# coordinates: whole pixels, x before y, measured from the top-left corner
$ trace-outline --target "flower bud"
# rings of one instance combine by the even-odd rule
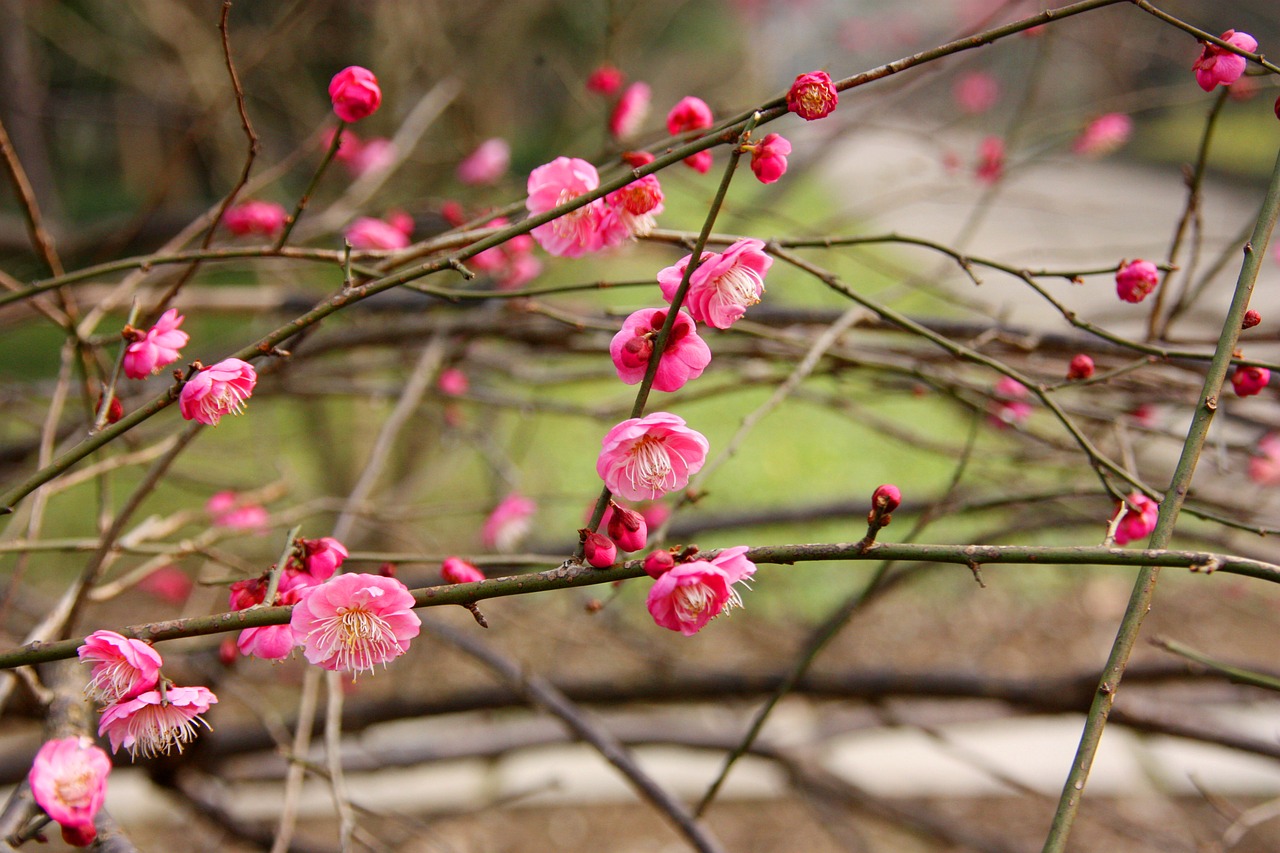
[[[1270,372],[1267,368],[1241,365],[1236,368],[1230,379],[1237,395],[1243,397],[1257,395],[1268,385],[1270,377]]]
[[[450,583],[468,583],[482,581],[486,579],[484,574],[476,567],[456,557],[449,557],[443,561],[441,573],[443,578]]]
[[[106,417],[106,423],[113,424],[120,420],[123,414],[123,406],[118,396],[113,394],[108,409]],[[100,393],[95,408],[97,412],[101,413],[105,393]]]
[[[607,534],[623,552],[632,552],[642,550],[647,542],[647,524],[640,512],[612,503],[613,512],[606,528]]]
[[[337,73],[331,80],[328,91],[332,101],[334,111],[343,122],[355,122],[367,117],[377,110],[381,103],[382,95],[375,75],[367,69],[357,66],[350,66]]]
[[[389,578],[395,578],[397,574],[397,567],[395,563],[389,562],[383,562],[379,567],[378,572],[379,576]]]
[[[1095,371],[1095,364],[1091,357],[1086,354],[1078,354],[1071,359],[1067,375],[1067,380],[1083,380],[1092,377]]]
[[[1261,316],[1259,312],[1253,309],[1248,309],[1245,313],[1242,320],[1242,329],[1248,329],[1258,325],[1261,321]]]
[[[589,533],[586,538],[584,544],[584,557],[590,565],[596,568],[608,568],[615,562],[617,554],[617,548],[614,542],[606,536],[599,533]]]
[[[227,636],[220,644],[218,650],[218,657],[220,662],[225,667],[230,667],[235,663],[239,656],[239,652],[235,637]]]
[[[800,75],[796,78],[786,96],[788,109],[807,121],[823,118],[835,109],[839,101],[839,95],[830,77],[826,72],[819,70]]]
[[[897,486],[890,484],[883,484],[874,491],[872,499],[873,512],[879,515],[886,515],[896,510],[901,505],[901,492]]]
[[[649,576],[656,579],[675,566],[674,558],[668,550],[660,549],[651,552],[646,556],[643,565],[644,569]]]

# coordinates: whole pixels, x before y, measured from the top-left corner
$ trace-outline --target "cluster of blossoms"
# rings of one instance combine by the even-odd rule
[[[201,718],[218,699],[206,687],[178,687],[161,676],[162,658],[149,644],[103,629],[89,635],[78,651],[79,660],[93,665],[91,679],[86,688],[87,694],[102,706],[98,734],[109,739],[114,753],[124,746],[135,760],[138,756],[151,757],[176,749],[180,752],[198,733],[198,724],[209,725]]]
[[[105,799],[107,778],[112,768],[109,756],[84,735],[46,741],[36,754],[28,778],[33,798],[51,819],[59,824],[64,841],[71,846],[87,847],[96,839],[94,820]]]
[[[489,274],[500,289],[507,290],[520,288],[541,274],[542,264],[533,254],[534,239],[529,234],[518,234],[500,245],[479,252],[467,262],[472,268]],[[506,227],[510,222],[504,217],[498,217],[489,221],[485,226],[492,228]]]
[[[661,212],[663,196],[655,178],[640,203],[633,202],[629,220],[622,218],[618,204],[598,198],[551,221],[533,228],[530,233],[540,246],[551,255],[572,258],[620,245],[635,233],[628,226],[636,218]],[[526,206],[531,214],[537,215],[569,202],[600,187],[598,172],[592,164],[578,158],[558,157],[550,163],[536,168],[529,175]]]

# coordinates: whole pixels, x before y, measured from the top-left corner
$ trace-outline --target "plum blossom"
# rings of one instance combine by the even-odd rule
[[[442,370],[437,380],[437,387],[442,394],[452,397],[464,395],[469,389],[469,381],[466,375],[461,369],[455,367]]]
[[[441,572],[443,579],[451,583],[466,583],[479,582],[486,579],[484,573],[473,565],[457,557],[448,557],[443,561]]]
[[[665,494],[686,487],[689,477],[702,468],[710,446],[703,435],[687,427],[684,420],[678,416],[667,412],[655,412],[644,417],[625,420],[610,430],[602,440],[602,451],[597,462],[597,472],[611,492],[631,501],[654,500]]]
[[[1116,527],[1115,544],[1122,547],[1130,542],[1147,537],[1155,528],[1158,518],[1159,504],[1150,498],[1138,492],[1134,492],[1126,498],[1127,512]]]
[[[356,122],[374,113],[380,106],[382,95],[375,75],[367,69],[359,66],[349,66],[336,74],[331,80],[328,89],[335,114],[344,122]]]
[[[1132,303],[1140,303],[1159,285],[1159,271],[1154,263],[1139,258],[1127,263],[1123,262],[1115,277],[1118,296],[1124,301]]]
[[[407,651],[410,640],[419,634],[421,621],[413,610],[414,600],[405,585],[396,579],[367,574],[343,574],[309,590],[293,610],[290,623],[296,645],[304,646],[304,655],[309,662],[328,670],[353,672],[372,671],[378,663],[384,664]]]
[[[975,71],[961,75],[955,82],[952,92],[955,102],[963,112],[973,115],[985,113],[994,107],[998,100],[1001,89],[996,78],[989,73],[982,71]]]
[[[682,310],[677,315],[657,369],[652,387],[659,391],[670,392],[678,390],[690,380],[699,377],[711,360],[711,352],[704,340],[698,336],[695,322]],[[631,314],[624,322],[622,328],[611,341],[610,354],[619,378],[626,384],[632,385],[642,381],[653,351],[653,345],[670,309],[642,309]]]
[[[1006,158],[1006,150],[1004,140],[997,136],[987,136],[980,142],[978,152],[978,159],[975,169],[975,177],[984,183],[993,184],[1003,178]]]
[[[1219,84],[1228,86],[1237,81],[1244,72],[1248,60],[1214,43],[1204,42],[1201,54],[1193,64],[1194,75],[1199,86],[1206,92],[1210,91]],[[1220,36],[1221,40],[1241,50],[1251,53],[1257,51],[1258,43],[1250,34],[1228,30]]]
[[[152,595],[162,601],[172,604],[180,604],[186,601],[195,585],[190,577],[175,565],[167,564],[153,571],[140,581],[138,585],[139,589]]]
[[[1259,440],[1257,447],[1257,455],[1250,457],[1248,465],[1248,476],[1253,482],[1266,486],[1273,486],[1280,485],[1280,433],[1270,433]]]
[[[1269,384],[1270,372],[1268,368],[1255,366],[1241,365],[1236,368],[1231,377],[1231,381],[1236,394],[1241,397],[1253,396],[1258,394]]]
[[[148,643],[107,630],[98,630],[87,636],[77,652],[80,661],[93,664],[91,679],[84,690],[89,697],[105,705],[132,698],[155,687],[158,681],[162,658]]]
[[[692,274],[685,304],[694,320],[721,329],[728,328],[745,314],[746,308],[758,303],[764,290],[763,279],[772,264],[772,258],[765,253],[763,240],[744,238],[734,243],[723,253],[703,253],[701,262]],[[671,302],[692,256],[688,255],[678,263],[659,272],[657,276],[664,298]]]
[[[98,735],[108,737],[114,753],[124,746],[135,760],[139,754],[148,758],[171,751],[175,746],[179,752],[197,735],[199,723],[209,727],[202,717],[218,699],[214,693],[202,686],[192,687],[169,686],[162,691],[154,689],[127,700],[110,705],[101,714]]]
[[[1094,119],[1074,141],[1071,147],[1074,153],[1089,157],[1101,157],[1113,152],[1125,144],[1131,135],[1133,124],[1132,120],[1128,115],[1121,113],[1108,113]]]
[[[1074,356],[1069,364],[1066,378],[1071,381],[1082,380],[1087,379],[1093,376],[1095,371],[1095,364],[1092,358],[1086,354],[1082,353]]]
[[[651,87],[646,83],[637,81],[627,87],[615,106],[609,118],[609,131],[615,140],[622,141],[634,136],[649,115],[651,101]]]
[[[685,96],[668,112],[666,123],[669,133],[673,135],[678,135],[707,128],[713,124],[713,114],[708,105],[701,99],[694,96]]]
[[[281,205],[271,202],[253,200],[233,206],[224,213],[222,222],[234,236],[247,236],[253,234],[259,234],[266,237],[272,237],[280,233],[288,218],[288,213]]]
[[[673,568],[675,564],[674,558],[669,550],[658,549],[648,553],[643,562],[643,567],[646,573],[655,580],[663,574]]]
[[[626,228],[616,216],[611,216],[604,201],[598,199],[534,228],[530,232],[539,245],[551,255],[574,258],[607,247],[619,245],[628,237]],[[533,170],[529,176],[526,206],[530,213],[536,215],[566,203],[599,187],[599,180],[596,168],[584,160],[562,156]]]
[[[213,525],[236,530],[262,531],[267,525],[269,515],[266,509],[260,505],[241,502],[240,498],[232,491],[221,491],[212,495],[205,504],[205,510],[211,516]]]
[[[617,557],[618,548],[614,541],[604,534],[596,533],[587,533],[583,543],[583,555],[589,565],[595,568],[607,568],[613,565]]]
[[[402,249],[410,245],[410,234],[412,230],[412,220],[407,217],[397,218],[394,222],[370,217],[359,217],[348,226],[344,233],[344,239],[357,251],[381,251]]]
[[[482,527],[481,538],[484,547],[504,553],[509,553],[515,550],[531,530],[533,516],[538,508],[536,502],[518,493],[514,492],[505,497],[488,516]]]
[[[660,574],[647,596],[647,608],[658,625],[691,637],[720,613],[743,605],[733,585],[748,580],[755,572],[756,566],[744,556],[748,546],[738,546],[723,550],[709,561],[699,560],[679,564]]]
[[[49,817],[61,826],[64,841],[73,846],[88,846],[96,836],[94,820],[105,799],[107,779],[112,767],[109,757],[85,735],[46,741],[36,753],[28,778],[33,798]]]
[[[153,326],[127,346],[123,360],[124,373],[130,378],[141,379],[158,372],[163,367],[177,360],[180,355],[180,349],[188,343],[189,335],[178,328],[185,318],[172,308],[165,311]]]
[[[592,71],[587,78],[585,87],[588,91],[608,97],[615,95],[620,89],[624,80],[624,75],[619,69],[608,63],[603,63]]]
[[[646,520],[641,513],[611,501],[607,521],[602,518],[602,524],[608,536],[621,551],[632,552],[641,550],[646,546],[648,532]]]
[[[509,168],[511,152],[510,146],[503,138],[490,138],[481,143],[477,148],[460,163],[457,169],[457,177],[463,183],[469,185],[483,185],[496,183]]]
[[[395,162],[398,152],[396,146],[390,139],[378,137],[359,144],[353,152],[342,160],[353,177],[359,177],[367,173],[385,171]],[[346,138],[344,137],[342,148],[345,148]]]
[[[1026,400],[1030,393],[1026,386],[1008,376],[1002,376],[995,385],[993,390],[996,397],[991,410],[990,419],[991,423],[998,427],[1023,424],[1029,419],[1034,409],[1031,403]]]
[[[758,143],[744,146],[751,154],[750,168],[761,183],[768,184],[775,182],[786,172],[788,164],[787,157],[793,150],[788,140],[776,133],[769,133]]]
[[[331,536],[313,540],[299,539],[303,554],[303,570],[320,582],[329,579],[343,563],[348,555],[348,549],[339,541]]]
[[[825,117],[835,109],[839,101],[839,94],[830,76],[824,71],[816,70],[796,77],[786,96],[786,101],[788,109],[807,121],[811,121]]]
[[[689,167],[700,174],[706,174],[710,169],[713,163],[713,156],[710,150],[701,150],[685,158],[682,162]]]
[[[195,420],[203,424],[216,426],[224,414],[242,414],[245,401],[250,397],[257,382],[256,370],[249,364],[237,358],[229,358],[200,370],[184,384],[180,392],[179,405],[182,417],[188,420]]]
[[[285,624],[250,628],[242,630],[236,639],[236,647],[242,655],[267,660],[282,660],[289,657],[295,645],[294,638],[289,625]],[[278,596],[277,603],[283,605],[295,603],[297,599],[296,591],[287,596]]]
[[[650,174],[634,181],[606,196],[606,202],[613,215],[619,219],[630,236],[641,237],[648,235],[656,225],[655,217],[663,211],[664,196],[657,176]]]

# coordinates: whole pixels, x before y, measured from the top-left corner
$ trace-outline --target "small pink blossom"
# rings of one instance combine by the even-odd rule
[[[678,390],[690,380],[699,377],[711,360],[711,352],[704,340],[698,336],[695,323],[689,315],[682,311],[677,315],[657,370],[652,388],[669,393]],[[622,328],[611,341],[610,354],[619,378],[626,384],[632,385],[642,381],[653,351],[653,343],[667,317],[669,309],[642,309],[631,314],[624,322]]]
[[[608,63],[603,63],[592,71],[587,78],[585,87],[588,91],[608,97],[615,95],[620,89],[624,80],[624,74],[614,66]]]
[[[486,519],[481,532],[481,539],[484,547],[504,553],[509,553],[515,550],[530,531],[537,505],[533,500],[514,492],[504,497]]]
[[[624,151],[620,156],[622,161],[634,169],[640,168],[653,162],[656,158],[652,153],[642,150],[640,151]]]
[[[410,244],[410,238],[404,229],[404,222],[393,223],[372,217],[359,217],[348,226],[344,233],[344,239],[357,251],[383,251],[403,249]]]
[[[713,156],[711,150],[701,150],[685,158],[682,162],[687,166],[700,174],[706,174],[710,169],[713,163]]]
[[[33,798],[49,817],[61,826],[64,840],[74,846],[88,846],[96,835],[94,820],[105,799],[107,779],[112,767],[109,757],[85,735],[46,741],[36,753],[28,778]]]
[[[1006,157],[1006,151],[1003,139],[996,136],[987,136],[980,142],[978,152],[978,159],[975,169],[975,177],[984,183],[993,184],[999,181],[1003,177]]]
[[[1087,379],[1093,376],[1095,371],[1095,365],[1093,360],[1089,355],[1081,353],[1073,357],[1069,365],[1066,377],[1069,381],[1074,381]]]
[[[609,131],[615,140],[624,141],[634,136],[647,118],[651,108],[651,87],[646,83],[637,81],[627,87],[615,106],[609,118]]]
[[[656,624],[687,636],[693,635],[720,613],[743,605],[734,587],[735,583],[748,580],[754,573],[756,566],[744,556],[748,549],[745,545],[722,550],[712,561],[697,560],[677,565],[661,574],[656,580],[647,597],[647,607]]]
[[[605,199],[610,210],[622,223],[631,237],[643,237],[650,233],[656,225],[656,216],[664,211],[664,195],[656,175],[646,175],[607,195]]]
[[[180,349],[188,343],[189,337],[187,333],[178,329],[186,317],[178,314],[176,308],[165,311],[154,325],[138,339],[127,346],[123,360],[124,373],[130,378],[141,379],[158,372],[163,367],[177,360],[180,355]]]
[[[604,526],[608,536],[617,546],[619,550],[626,552],[635,552],[643,549],[647,542],[647,524],[644,517],[638,512],[610,501],[611,514]]]
[[[245,401],[250,397],[257,382],[256,370],[249,364],[239,359],[229,358],[200,370],[183,385],[179,399],[180,412],[185,419],[194,420],[207,425],[217,425],[224,414],[242,414]]]
[[[317,580],[322,581],[332,577],[348,556],[348,551],[342,543],[331,537],[323,537],[315,540],[300,540],[304,556],[304,571]]]
[[[396,579],[367,574],[343,574],[311,589],[293,609],[290,623],[296,644],[304,646],[304,655],[309,662],[328,670],[353,672],[372,671],[378,663],[384,664],[407,651],[410,640],[419,634],[421,621],[413,610],[414,600],[405,585]]]
[[[1257,455],[1250,457],[1248,465],[1248,476],[1253,482],[1266,486],[1275,486],[1280,485],[1280,433],[1270,433],[1259,440],[1257,447]]]
[[[690,476],[697,473],[705,462],[709,444],[703,435],[687,427],[683,418],[667,412],[655,412],[644,417],[625,420],[610,430],[602,440],[603,448],[597,462],[597,471],[611,492],[629,501],[654,500],[665,494],[685,487]]]
[[[1193,69],[1197,83],[1206,93],[1218,85],[1230,85],[1238,80],[1244,72],[1247,64],[1247,59],[1213,43],[1203,42],[1202,53],[1193,64]],[[1220,36],[1221,40],[1245,52],[1255,53],[1258,45],[1256,39],[1246,33],[1239,33],[1234,30],[1228,30]]]
[[[1157,502],[1138,492],[1134,492],[1127,497],[1127,512],[1116,528],[1115,544],[1122,547],[1130,542],[1147,537],[1155,528],[1158,518],[1159,506]]]
[[[677,103],[669,112],[666,119],[666,123],[669,133],[673,135],[679,135],[708,128],[713,124],[713,114],[708,105],[701,99],[694,96],[686,96]]]
[[[382,95],[375,75],[367,69],[359,66],[350,66],[337,73],[331,80],[328,89],[335,114],[344,122],[356,122],[374,113],[380,106]]]
[[[368,173],[385,171],[395,162],[398,154],[395,144],[388,138],[371,138],[360,145],[347,157],[342,160],[352,176],[359,177]],[[340,153],[345,146],[346,140],[345,134]]]
[[[148,643],[107,630],[99,630],[87,636],[77,651],[80,661],[93,664],[91,679],[85,690],[88,696],[105,705],[129,699],[155,687],[158,681],[162,658]]]
[[[288,658],[295,646],[293,632],[288,624],[249,628],[241,631],[236,642],[236,647],[241,654],[247,657],[255,657],[265,660],[281,660]],[[294,602],[279,598],[277,604],[289,604]]]
[[[467,393],[469,389],[469,381],[465,373],[458,368],[448,368],[440,373],[437,382],[437,387],[441,393],[447,396],[459,396]]]
[[[1231,377],[1231,381],[1236,394],[1241,397],[1257,395],[1268,385],[1270,377],[1270,370],[1264,367],[1240,365],[1236,367]]]
[[[1075,153],[1089,157],[1100,157],[1111,153],[1123,146],[1128,140],[1131,134],[1133,125],[1132,119],[1124,113],[1108,113],[1094,119],[1073,142],[1072,149]]]
[[[588,533],[583,543],[583,555],[588,564],[595,568],[607,568],[613,565],[617,557],[617,544],[607,536],[599,533]]]
[[[496,183],[506,172],[510,163],[511,151],[510,146],[503,138],[490,138],[481,143],[473,152],[460,163],[457,169],[457,177],[463,183],[469,185],[484,185]]]
[[[135,697],[111,705],[104,710],[100,719],[98,735],[108,737],[114,753],[124,746],[135,760],[139,754],[148,758],[171,751],[175,746],[179,753],[198,733],[198,723],[210,728],[201,716],[219,699],[205,687],[185,687],[169,686],[165,691],[151,690]]]
[[[685,304],[694,320],[725,330],[743,316],[747,308],[759,302],[764,290],[763,280],[772,263],[772,258],[763,251],[764,241],[746,238],[735,242],[722,254],[704,252],[701,262],[692,274]],[[692,256],[688,255],[674,266],[663,269],[657,276],[664,298],[671,302]]]
[[[282,206],[275,203],[255,200],[242,203],[229,208],[223,215],[223,223],[234,236],[244,236],[255,234],[272,237],[280,233],[288,218],[288,214]]]
[[[260,531],[267,526],[269,518],[267,510],[260,505],[243,503],[233,491],[221,491],[212,495],[205,504],[205,510],[211,516],[213,525],[231,529],[242,530]]]
[[[1025,385],[1007,376],[1003,376],[994,386],[994,393],[997,399],[993,403],[990,419],[993,424],[999,427],[1024,424],[1034,411],[1032,404],[1025,399],[1031,395]]]
[[[190,577],[175,565],[169,564],[160,567],[146,576],[138,585],[140,589],[167,603],[180,604],[186,601],[192,591],[194,584]]]
[[[807,121],[811,121],[825,117],[835,109],[839,101],[839,94],[831,78],[825,71],[818,70],[797,76],[785,97],[788,109]]]
[[[450,583],[470,583],[484,581],[486,577],[482,571],[473,565],[456,557],[448,557],[443,562],[441,572],[443,579]]]
[[[786,172],[788,164],[787,156],[791,153],[792,147],[788,140],[776,133],[769,133],[758,143],[747,146],[751,153],[750,168],[761,183],[768,184],[775,182]]]
[[[624,242],[628,235],[625,227],[616,216],[611,216],[603,200],[596,200],[532,229],[531,234],[541,247],[551,255],[566,257],[576,257]],[[576,158],[558,157],[550,163],[534,168],[528,180],[527,210],[536,215],[566,203],[599,187],[597,170],[587,161]]]
[[[1140,259],[1123,264],[1115,277],[1118,296],[1124,301],[1132,303],[1140,303],[1159,285],[1159,271],[1154,263]]]
[[[955,82],[952,92],[955,102],[963,112],[973,115],[982,114],[993,108],[999,99],[1000,87],[996,77],[984,71],[975,71],[961,75]]]

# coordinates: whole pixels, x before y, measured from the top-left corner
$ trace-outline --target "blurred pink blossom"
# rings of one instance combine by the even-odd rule
[[[789,110],[807,121],[811,121],[825,117],[835,109],[839,101],[839,94],[831,78],[825,71],[818,70],[796,76],[786,96],[786,102]]]
[[[258,234],[268,237],[276,236],[283,228],[289,215],[281,205],[271,202],[252,200],[230,207],[223,215],[223,223],[234,236],[246,236],[252,234]]]
[[[1094,119],[1073,142],[1072,149],[1075,153],[1089,157],[1101,157],[1113,152],[1125,144],[1131,135],[1133,123],[1128,115],[1121,113],[1108,113]]]
[[[165,311],[156,323],[142,335],[141,339],[135,340],[127,346],[123,360],[123,370],[128,378],[141,379],[157,372],[163,367],[177,360],[180,355],[180,349],[188,343],[189,335],[178,328],[186,318],[172,308]]]
[[[450,396],[459,396],[468,392],[469,382],[465,373],[458,368],[448,368],[440,373],[437,382],[437,386],[441,393]]]
[[[1266,486],[1275,486],[1280,485],[1280,433],[1270,433],[1259,440],[1256,450],[1258,454],[1251,457],[1248,464],[1248,476],[1253,482]]]
[[[441,577],[449,583],[466,583],[479,582],[486,579],[484,573],[473,565],[457,557],[448,557],[442,562]]]
[[[677,565],[662,573],[656,580],[647,597],[647,607],[656,624],[687,636],[693,635],[720,613],[742,605],[741,599],[734,588],[734,584],[747,581],[755,572],[755,565],[745,557],[747,545],[723,550],[710,561],[698,560]]]
[[[269,516],[267,510],[260,505],[240,503],[240,499],[233,491],[220,491],[211,496],[206,503],[205,510],[211,515],[213,524],[217,526],[238,530],[261,531],[267,526]]]
[[[978,180],[990,184],[996,183],[1003,177],[1006,157],[1005,143],[999,136],[987,136],[980,142],[978,150],[978,159],[975,169],[975,176]]]
[[[973,115],[982,114],[993,108],[999,99],[1000,87],[998,80],[986,71],[973,71],[961,75],[954,83],[952,92],[955,102],[963,112]]]
[[[110,705],[101,714],[98,734],[109,738],[114,754],[122,747],[126,748],[135,760],[139,754],[148,758],[167,753],[176,747],[179,753],[198,733],[198,724],[208,725],[201,716],[219,699],[205,687],[186,687],[168,686],[163,695],[159,690],[150,690],[133,698]]]
[[[406,248],[410,243],[409,233],[405,229],[405,223],[403,219],[394,223],[371,217],[359,217],[350,224],[344,233],[345,240],[356,250],[362,251],[396,250]]]
[[[1236,394],[1241,397],[1252,396],[1259,394],[1268,385],[1270,377],[1270,370],[1264,367],[1240,365],[1236,367],[1231,377],[1231,381]]]
[[[190,577],[175,565],[167,564],[150,573],[138,584],[138,588],[167,603],[180,604],[186,601],[192,591],[194,584]]]
[[[94,820],[105,799],[107,779],[112,767],[109,757],[85,735],[47,740],[36,753],[28,778],[33,798],[49,817],[61,826],[64,841],[73,846],[88,846],[96,836]]]
[[[694,153],[682,161],[684,164],[700,174],[706,174],[710,169],[713,164],[713,156],[711,150],[703,150]]]
[[[481,143],[477,148],[460,163],[457,169],[457,177],[463,183],[469,185],[484,185],[496,183],[506,172],[510,163],[511,151],[510,146],[503,138],[490,138]]]
[[[713,123],[713,114],[708,105],[700,98],[693,96],[685,96],[668,112],[666,123],[669,133],[673,135],[679,135],[710,127]]]
[[[1070,381],[1084,380],[1093,376],[1095,371],[1095,364],[1093,359],[1087,354],[1081,353],[1073,357],[1069,364],[1066,378]]]
[[[683,418],[667,412],[655,412],[644,417],[625,420],[610,430],[602,440],[603,448],[597,462],[597,472],[611,492],[629,501],[653,500],[687,485],[689,477],[702,468],[710,445],[703,435],[687,427]]]
[[[690,380],[699,377],[711,360],[711,352],[704,340],[698,336],[695,323],[687,313],[681,311],[677,316],[658,367],[652,387],[657,391],[670,392],[678,390]],[[653,349],[653,342],[667,317],[669,309],[642,309],[631,314],[624,322],[622,328],[611,341],[610,354],[619,377],[625,384],[634,385],[641,381],[647,369]]]
[[[585,87],[588,91],[608,97],[615,95],[620,89],[624,80],[624,74],[614,66],[608,63],[603,63],[592,71],[587,78]]]
[[[357,146],[355,151],[342,160],[353,177],[359,177],[367,173],[385,170],[395,162],[398,154],[395,144],[389,139],[380,137],[371,139]],[[345,148],[346,139],[344,134],[343,146],[339,149]]]
[[[651,108],[651,87],[646,83],[638,81],[628,85],[612,111],[609,121],[609,131],[615,140],[624,141],[634,136],[647,118]]]
[[[1194,75],[1199,86],[1206,92],[1211,91],[1217,85],[1230,85],[1240,78],[1248,64],[1246,59],[1215,44],[1204,42],[1201,54],[1193,64]],[[1250,34],[1228,30],[1220,36],[1221,40],[1241,50],[1252,53],[1257,51],[1258,43]]]
[[[375,75],[367,69],[359,66],[349,66],[336,74],[331,80],[328,89],[335,114],[344,122],[356,122],[370,115],[377,110],[381,103],[382,95]]]
[[[183,385],[179,398],[180,410],[183,418],[209,425],[217,425],[224,414],[242,414],[245,401],[250,397],[257,382],[256,370],[249,364],[239,359],[229,358],[200,370]]]
[[[745,314],[747,308],[759,302],[764,290],[763,280],[772,264],[772,258],[764,252],[764,241],[745,238],[730,245],[724,253],[703,253],[701,262],[692,274],[685,304],[694,320],[721,329],[728,328]],[[656,275],[664,297],[669,303],[674,297],[692,255],[688,254],[676,264],[661,271]]]
[[[107,630],[98,630],[87,636],[77,651],[80,662],[92,663],[91,679],[85,689],[87,695],[105,705],[128,699],[155,687],[158,681],[162,658],[148,643]]]
[[[527,535],[531,528],[533,517],[537,509],[537,504],[532,500],[518,493],[514,492],[505,497],[488,516],[482,527],[481,538],[484,547],[506,553],[514,551]]]
[[[992,405],[990,420],[992,424],[998,427],[1024,424],[1030,417],[1034,410],[1033,405],[1025,399],[1031,395],[1025,385],[1007,376],[1002,376],[995,384],[993,391],[996,397]]]
[[[1122,264],[1115,277],[1118,296],[1125,302],[1138,303],[1144,300],[1159,284],[1159,271],[1154,263],[1140,259]]]
[[[419,634],[421,621],[413,609],[414,599],[403,583],[396,579],[367,574],[343,574],[309,590],[293,610],[290,623],[296,644],[304,647],[304,655],[309,662],[328,670],[353,672],[372,671],[379,663],[383,664],[407,652],[410,640]]]
[[[1134,492],[1127,497],[1127,512],[1116,528],[1115,544],[1122,547],[1130,542],[1147,537],[1155,528],[1158,519],[1159,505],[1155,501],[1140,493]]]

